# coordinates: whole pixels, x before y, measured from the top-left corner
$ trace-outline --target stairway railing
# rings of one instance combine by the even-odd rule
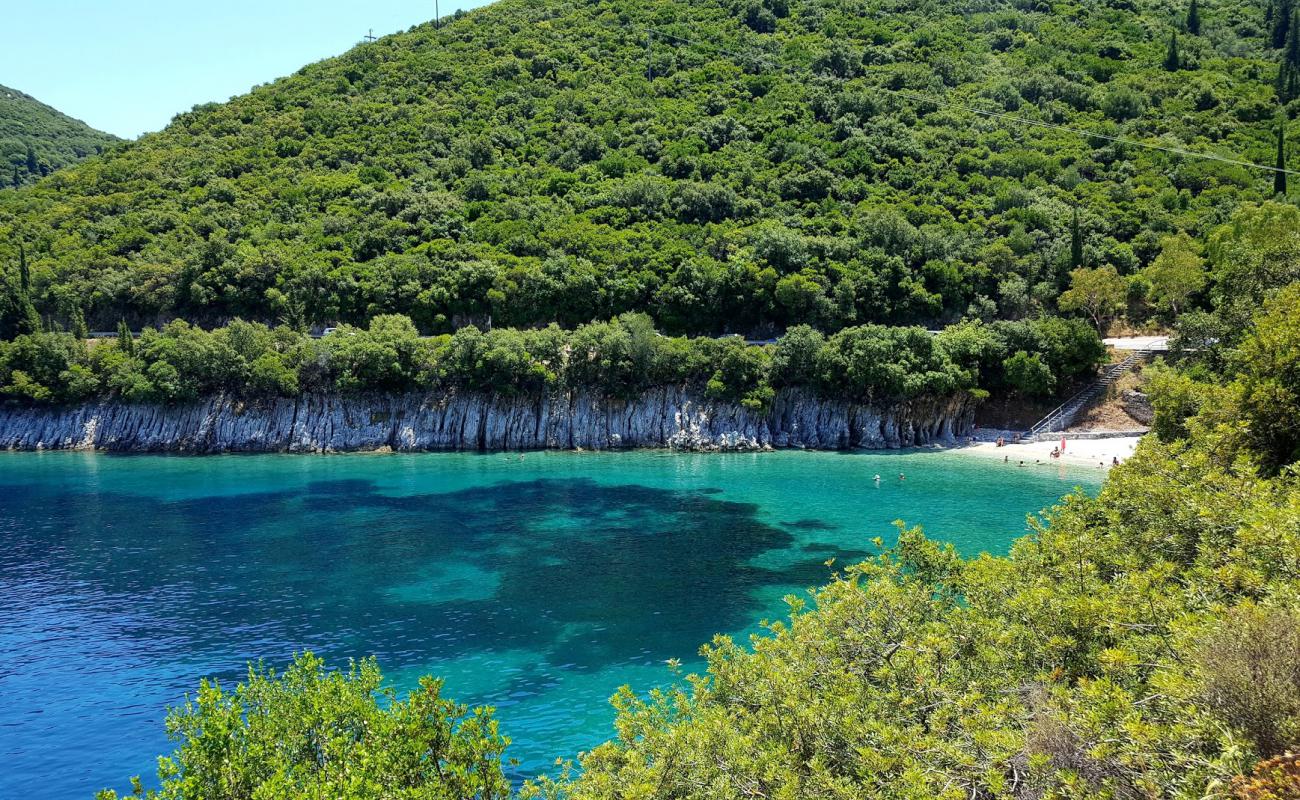
[[[1109,367],[1102,376],[1052,410],[1032,426],[1021,438],[1030,441],[1036,440],[1039,434],[1061,430],[1069,426],[1077,415],[1082,410],[1099,394],[1134,367],[1138,363],[1147,359],[1153,354],[1153,348],[1149,347],[1132,353],[1122,361]]]

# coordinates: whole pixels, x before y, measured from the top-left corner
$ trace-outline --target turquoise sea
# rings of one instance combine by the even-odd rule
[[[873,554],[872,537],[894,538],[893,519],[923,525],[931,536],[953,542],[964,554],[1004,553],[1032,514],[1076,488],[1096,491],[1101,471],[1044,465],[1020,468],[991,459],[944,452],[688,454],[649,451],[611,454],[576,453],[182,457],[118,456],[77,453],[0,453],[0,797],[89,797],[101,787],[124,788],[133,773],[152,778],[156,754],[171,751],[162,726],[164,712],[208,675],[233,684],[258,657],[280,667],[297,651],[313,649],[333,665],[375,654],[390,681],[407,689],[425,672],[444,676],[451,698],[496,706],[520,778],[548,770],[557,756],[572,756],[612,735],[609,696],[623,683],[642,689],[670,682],[667,658],[699,668],[698,648],[716,632],[749,634],[761,619],[784,615],[783,596],[826,581],[829,557],[841,564]]]

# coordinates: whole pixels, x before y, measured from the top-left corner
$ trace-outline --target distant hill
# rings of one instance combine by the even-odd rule
[[[99,131],[48,106],[21,91],[0,85],[0,189],[33,183],[53,171],[78,162],[121,140],[110,134]]]
[[[79,297],[93,327],[181,316],[204,323],[234,318],[273,320],[301,308],[312,322],[364,321],[381,312],[406,313],[428,334],[490,317],[497,326],[572,325],[632,310],[650,312],[666,332],[771,334],[800,321],[828,330],[864,323],[943,324],[969,313],[989,320],[1051,312],[1073,266],[1113,265],[1125,277],[1153,261],[1165,236],[1181,230],[1198,239],[1243,202],[1273,197],[1272,175],[1257,170],[973,114],[964,107],[1273,165],[1278,109],[1297,107],[1288,83],[1275,81],[1289,31],[1259,3],[1231,0],[1203,4],[1191,31],[1184,0],[989,0],[985,2],[873,0],[503,0],[435,27],[431,23],[357,47],[230,101],[183,112],[166,128],[0,200],[0,264],[17,264],[16,231],[28,241],[35,302],[49,316]]]

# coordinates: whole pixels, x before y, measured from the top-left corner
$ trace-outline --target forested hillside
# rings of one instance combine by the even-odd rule
[[[363,323],[383,312],[409,315],[422,333],[446,332],[465,320],[517,327],[557,322],[566,327],[640,310],[672,333],[773,333],[800,321],[828,330],[864,323],[937,325],[962,317],[1019,318],[1050,311],[1077,267],[1099,268],[1137,318],[1169,306],[1141,275],[1166,249],[1185,255],[1244,200],[1271,198],[1279,187],[1268,172],[978,115],[950,103],[1225,157],[1277,163],[1279,94],[1288,128],[1300,56],[1289,5],[1139,0],[981,3],[814,0],[587,1],[504,0],[479,11],[365,44],[231,101],[180,114],[168,128],[0,199],[0,256],[16,292],[20,243],[30,264],[30,298],[44,318],[68,328],[83,314],[93,327],[160,322],[178,316],[208,325],[235,319]]]
[[[105,148],[118,142],[117,137],[94,129],[82,122],[65,115],[22,92],[0,85],[0,189],[25,186],[56,170],[103,152]]]

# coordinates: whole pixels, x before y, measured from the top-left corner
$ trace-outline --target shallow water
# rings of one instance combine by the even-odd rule
[[[1051,505],[1075,487],[1096,490],[1101,472],[1052,466],[1017,468],[989,459],[941,452],[708,454],[570,453],[182,457],[114,456],[76,453],[0,454],[0,754],[0,797],[87,797],[104,786],[122,789],[133,773],[152,778],[156,754],[171,751],[161,724],[165,711],[207,675],[234,683],[253,658],[281,667],[294,652],[311,648],[333,665],[375,654],[390,681],[406,689],[426,672],[446,677],[448,697],[495,705],[521,778],[611,736],[610,695],[625,682],[641,689],[670,681],[666,658],[698,668],[697,648],[716,632],[750,633],[759,619],[784,614],[783,596],[826,581],[829,557],[843,563],[870,555],[872,537],[894,538],[894,519],[923,525],[931,536],[953,542],[964,554],[1003,553],[1025,529],[1025,515]]]

